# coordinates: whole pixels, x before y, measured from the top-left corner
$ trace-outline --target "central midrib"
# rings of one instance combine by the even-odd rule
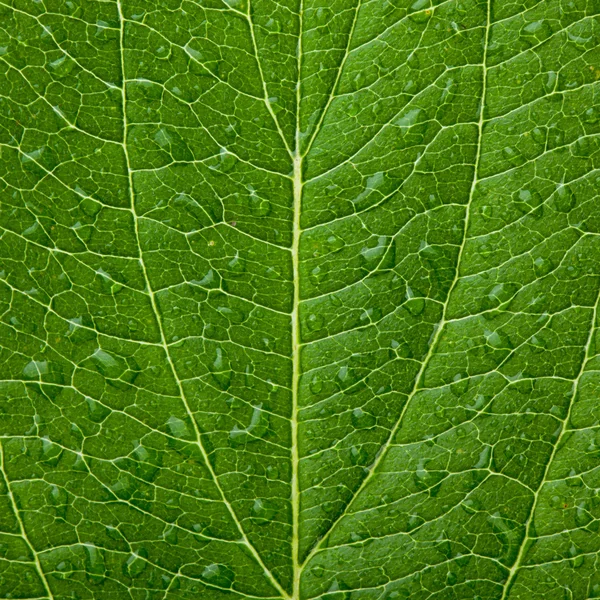
[[[292,469],[291,486],[292,520],[292,550],[293,584],[292,599],[296,600],[300,598],[299,592],[301,567],[299,559],[299,506],[300,502],[299,477],[298,428],[298,401],[300,370],[300,335],[299,312],[300,297],[299,282],[299,247],[301,230],[300,225],[300,211],[302,195],[302,159],[297,145],[293,161],[293,239],[291,252],[293,271],[293,304],[291,316],[292,352],[292,394],[291,439],[292,443],[291,456]]]
[[[293,159],[293,231],[291,252],[293,287],[293,301],[291,317],[292,351],[292,403],[291,426],[291,464],[292,468],[291,485],[292,527],[292,563],[293,575],[291,600],[300,600],[300,580],[302,567],[299,557],[299,524],[300,514],[299,463],[298,438],[298,405],[300,370],[300,354],[301,348],[299,315],[300,297],[299,249],[300,245],[301,227],[300,221],[303,184],[302,174],[303,166],[301,150],[301,123],[300,119],[301,97],[301,84],[303,17],[303,0],[300,0],[299,10],[298,39],[296,51],[297,66],[296,99],[296,122]]]

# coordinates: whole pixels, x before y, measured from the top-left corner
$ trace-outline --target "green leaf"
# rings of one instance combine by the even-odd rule
[[[439,600],[581,600],[600,597],[600,437],[598,303],[600,288],[600,5],[597,0],[331,0],[155,0],[0,0],[0,597],[51,600],[120,599]]]

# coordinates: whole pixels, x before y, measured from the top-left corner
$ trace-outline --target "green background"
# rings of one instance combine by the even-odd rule
[[[579,600],[600,597],[600,388],[597,327],[600,284],[600,28],[598,0],[280,0],[67,0],[0,0],[0,598],[121,600],[270,598],[342,600]]]

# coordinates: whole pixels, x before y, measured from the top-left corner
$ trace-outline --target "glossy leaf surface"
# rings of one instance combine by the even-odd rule
[[[600,435],[598,305],[600,286],[600,25],[598,0],[0,0],[0,597],[65,600],[251,599],[310,600],[579,600],[600,597]]]

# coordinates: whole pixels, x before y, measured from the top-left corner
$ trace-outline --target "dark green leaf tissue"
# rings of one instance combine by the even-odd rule
[[[42,600],[586,600],[600,595],[600,0],[0,0],[0,599]]]

